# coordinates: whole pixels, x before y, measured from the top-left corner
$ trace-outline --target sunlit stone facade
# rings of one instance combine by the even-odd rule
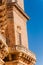
[[[34,65],[36,62],[36,58],[35,54],[34,54],[29,50],[28,49],[28,43],[27,36],[26,25],[26,21],[30,19],[29,18],[24,11],[24,0],[0,0],[0,65]]]

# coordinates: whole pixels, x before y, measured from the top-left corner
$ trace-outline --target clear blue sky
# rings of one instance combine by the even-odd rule
[[[27,22],[27,26],[28,36],[29,46],[30,50],[34,52],[35,53],[37,58],[37,62],[36,65],[43,65],[43,0],[24,0],[25,2],[24,1],[25,5],[25,11],[30,17],[30,21]]]

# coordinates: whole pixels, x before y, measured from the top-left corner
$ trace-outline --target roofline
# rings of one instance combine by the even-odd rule
[[[9,4],[16,7],[21,13],[21,15],[22,13],[24,17],[28,20],[30,20],[30,18],[24,11],[16,2],[14,2],[6,4],[9,5]]]

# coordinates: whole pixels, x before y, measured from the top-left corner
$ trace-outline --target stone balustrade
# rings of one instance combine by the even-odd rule
[[[31,51],[20,45],[14,45],[14,47],[13,48],[9,48],[10,53],[13,53],[17,51],[20,52],[22,52],[33,58],[35,61],[36,59],[36,58],[35,54],[31,52]]]

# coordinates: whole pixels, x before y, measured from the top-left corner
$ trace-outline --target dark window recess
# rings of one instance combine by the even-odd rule
[[[2,4],[2,0],[0,0],[0,7]]]
[[[0,49],[2,49],[2,46],[1,48],[2,44],[0,41]]]
[[[10,61],[9,60],[8,56],[7,58],[6,56],[3,60],[6,62]]]
[[[9,38],[6,38],[6,42],[8,46],[10,42]]]
[[[12,60],[17,60],[16,54],[12,54],[11,57],[12,55]]]
[[[2,0],[0,0],[0,3],[2,3]]]
[[[12,53],[12,60],[14,60],[14,55]]]

